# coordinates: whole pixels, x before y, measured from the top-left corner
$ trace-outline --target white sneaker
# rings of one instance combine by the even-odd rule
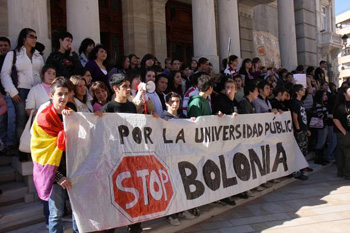
[[[46,224],[45,228],[49,230],[49,226],[50,225]]]
[[[174,218],[170,216],[165,218],[167,219],[167,220],[171,225],[176,226],[180,225],[180,222],[178,218]]]
[[[185,211],[181,213],[180,212],[178,216],[184,218],[188,220],[194,219],[196,217],[188,211]]]

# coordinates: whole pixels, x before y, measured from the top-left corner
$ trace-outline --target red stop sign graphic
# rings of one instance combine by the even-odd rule
[[[110,177],[112,184],[112,201],[115,206],[131,221],[154,218],[165,214],[169,205],[174,197],[174,191],[168,169],[164,163],[157,157],[155,153],[150,154],[134,155],[123,156],[120,161],[120,162],[112,172]]]

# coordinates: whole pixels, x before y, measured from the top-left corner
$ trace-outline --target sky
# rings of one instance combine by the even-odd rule
[[[350,1],[348,0],[335,0],[335,11],[336,15],[337,15],[344,12],[344,11],[349,10],[350,10]]]

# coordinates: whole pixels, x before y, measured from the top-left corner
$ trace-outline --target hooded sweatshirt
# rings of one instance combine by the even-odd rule
[[[210,104],[208,100],[209,99],[205,99],[199,95],[195,95],[191,97],[189,102],[187,114],[187,117],[196,117],[201,116],[210,115],[212,114],[211,111]]]

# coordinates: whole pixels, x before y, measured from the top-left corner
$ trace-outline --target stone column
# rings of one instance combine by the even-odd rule
[[[294,1],[286,0],[278,0],[278,18],[279,26],[278,24],[279,34],[279,40],[281,59],[282,67],[288,69],[289,71],[293,70],[297,67],[298,63],[297,58],[296,33],[295,26],[294,5]]]
[[[94,0],[66,0],[67,22],[67,31],[73,35],[73,45],[76,52],[78,53],[78,49],[82,40],[88,37],[94,40],[96,44],[100,42],[100,31],[99,10],[98,1]]]
[[[142,58],[146,53],[150,53],[148,42],[148,29],[147,4],[146,0],[122,0],[122,10],[123,32],[124,50],[124,54],[135,54]]]
[[[163,64],[164,59],[167,57],[167,47],[166,20],[166,16],[165,7],[167,0],[152,0],[151,3],[151,10],[150,14],[151,18],[151,26],[149,30],[149,34],[151,35],[151,46],[151,50],[154,56]]]
[[[215,24],[214,0],[192,0],[192,10],[193,32],[194,57],[197,59],[201,57],[206,57],[213,65],[213,69],[215,73],[219,72],[219,59],[217,51],[216,31]]]
[[[237,0],[218,0],[218,16],[219,38],[219,49],[220,61],[225,58],[227,58],[228,40],[231,37],[231,44],[230,55],[236,55],[241,58],[240,49],[240,35],[239,22],[238,5]]]
[[[25,1],[19,0],[7,0],[8,18],[8,36],[11,41],[12,47],[13,49],[17,44],[17,39],[20,32],[23,28],[31,28],[36,31],[38,37],[37,41],[45,45],[46,48],[44,52],[47,56],[51,51],[51,42],[49,38],[48,15],[48,11],[49,9],[46,0],[29,0]]]

